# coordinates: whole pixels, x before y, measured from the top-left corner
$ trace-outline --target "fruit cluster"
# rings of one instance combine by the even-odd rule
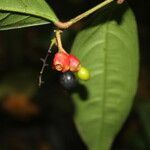
[[[76,73],[77,77],[82,80],[88,80],[90,77],[89,71],[84,67],[81,64],[79,59],[73,55],[71,54],[69,54],[64,50],[60,51],[58,51],[55,55],[53,59],[52,66],[53,69],[58,71],[62,72],[62,76],[60,78],[60,82],[63,86],[64,88],[68,90],[74,88],[77,82],[76,76],[72,73]]]
[[[69,54],[65,51],[59,51],[61,52],[57,52],[54,57],[52,65],[52,68],[55,70],[63,72],[69,72],[67,71],[73,72],[77,72],[77,76],[82,80],[88,80],[90,77],[90,75],[87,69],[86,68],[81,66],[80,61],[78,58],[71,54]]]
[[[80,66],[80,62],[78,58],[77,58],[73,55],[69,54],[65,51],[61,51],[57,53],[56,53],[53,60],[52,68],[58,71],[65,72],[69,71],[73,72],[77,72],[79,70]]]

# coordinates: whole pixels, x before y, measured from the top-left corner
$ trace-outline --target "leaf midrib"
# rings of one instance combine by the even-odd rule
[[[106,105],[107,93],[106,95],[107,91],[107,82],[108,72],[107,74],[108,70],[108,60],[107,62],[108,58],[108,47],[107,49],[108,42],[109,28],[110,22],[109,22],[111,17],[113,13],[111,13],[115,10],[111,10],[113,11],[110,11],[109,15],[106,21],[108,22],[105,28],[103,29],[105,29],[104,32],[105,33],[104,38],[105,43],[104,41],[104,48],[103,46],[104,52],[104,79],[103,86],[104,84],[103,90],[104,88],[102,96],[102,123],[100,132],[101,138],[99,139],[103,139],[104,138],[105,125],[103,124],[105,124],[104,119],[105,121],[105,115]],[[102,148],[105,143],[101,143],[103,144],[102,146]],[[105,140],[101,140],[103,141]]]

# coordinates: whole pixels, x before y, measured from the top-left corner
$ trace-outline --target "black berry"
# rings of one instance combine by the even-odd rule
[[[60,76],[60,83],[63,87],[65,89],[71,91],[74,89],[75,89],[76,85],[77,87],[78,82],[75,76],[72,72],[64,72],[66,73],[62,73]]]

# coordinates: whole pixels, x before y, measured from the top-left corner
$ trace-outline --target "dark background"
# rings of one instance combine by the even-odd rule
[[[48,25],[15,30],[4,31],[0,32],[0,150],[77,150],[85,150],[87,149],[80,138],[76,130],[72,120],[72,116],[74,113],[74,108],[68,92],[64,91],[63,89],[57,81],[58,74],[52,72],[50,68],[45,71],[44,76],[45,83],[39,90],[37,87],[38,76],[42,63],[40,62],[40,58],[45,56],[48,48],[51,34],[51,30],[53,30],[53,24]],[[150,110],[150,58],[149,46],[150,34],[149,22],[150,8],[150,1],[146,0],[130,0],[128,1],[135,14],[138,24],[140,47],[140,72],[138,89],[134,104],[131,113],[122,129],[118,135],[113,145],[113,150],[146,150],[150,149],[149,142],[150,144],[150,120],[149,116]],[[48,0],[49,3],[56,13],[60,20],[65,21],[83,12],[100,2],[100,0]],[[70,49],[71,45],[76,34],[81,28],[85,21],[81,21],[72,27],[69,31],[65,31],[63,35],[63,42],[67,50]],[[59,93],[54,95],[53,93]]]

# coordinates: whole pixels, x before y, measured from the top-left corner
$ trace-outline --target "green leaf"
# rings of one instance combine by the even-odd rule
[[[139,56],[138,47],[138,41],[136,24],[134,16],[131,10],[127,4],[119,5],[112,3],[109,8],[98,12],[90,22],[90,25],[84,29],[78,34],[73,46],[72,51],[81,61],[81,63],[84,67],[88,68],[91,74],[91,79],[86,82],[81,82],[82,87],[79,93],[73,94],[76,109],[75,116],[75,121],[78,130],[81,136],[85,142],[88,146],[90,150],[108,150],[111,146],[114,139],[116,135],[119,131],[123,124],[130,110],[136,90],[137,86]],[[84,97],[80,95],[84,93]]]
[[[46,0],[0,0],[0,30],[4,30],[20,28],[24,27],[40,25],[58,21],[58,20],[55,14],[48,4],[44,1]]]

